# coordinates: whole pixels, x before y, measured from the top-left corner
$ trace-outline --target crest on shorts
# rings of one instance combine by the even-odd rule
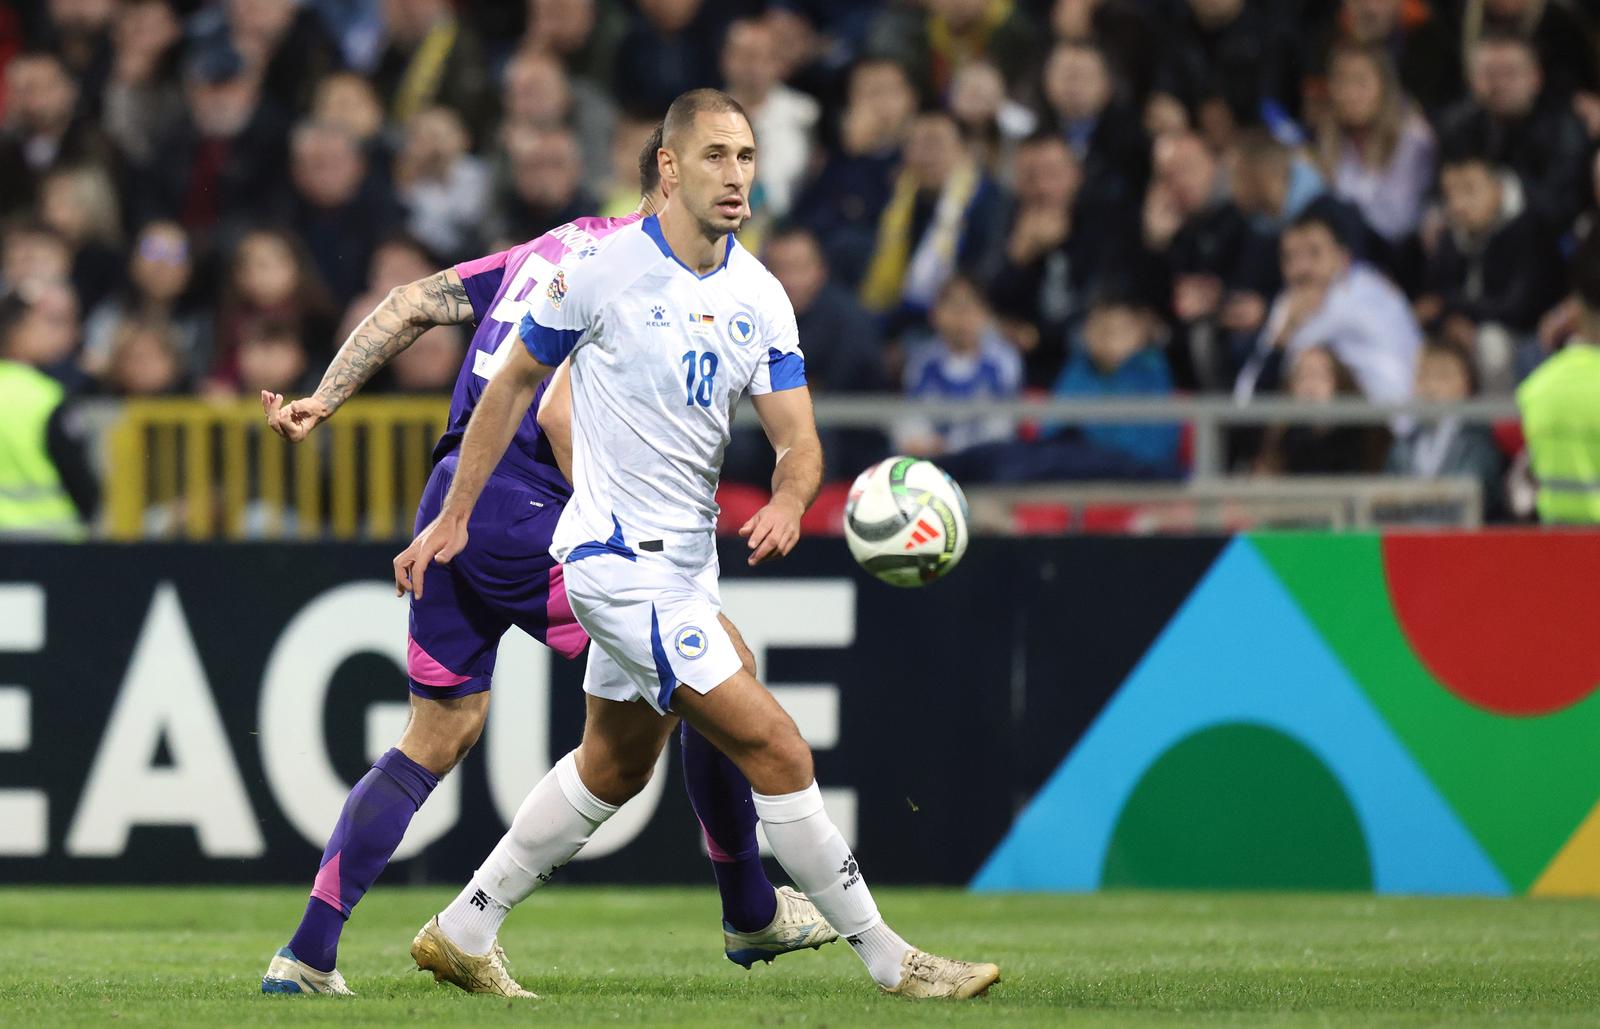
[[[547,286],[546,295],[550,306],[555,309],[559,309],[567,293],[567,285],[563,270],[557,270]]]
[[[690,660],[698,659],[709,649],[706,635],[702,629],[696,626],[690,625],[678,630],[674,637],[674,647],[679,655]]]

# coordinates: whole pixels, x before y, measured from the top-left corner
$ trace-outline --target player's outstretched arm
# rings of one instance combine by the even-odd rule
[[[261,398],[271,429],[294,443],[304,439],[314,427],[329,418],[382,367],[407,348],[425,331],[439,325],[468,323],[474,317],[472,305],[459,274],[452,268],[392,289],[378,306],[354,328],[332,361],[313,395],[284,405],[283,395],[263,390]]]
[[[823,459],[808,387],[799,387],[753,396],[752,403],[776,454],[771,500],[738,531],[746,539],[751,553],[747,563],[754,565],[789,553],[800,538],[800,520],[817,495],[822,481]]]
[[[488,384],[473,412],[460,448],[455,475],[439,514],[393,562],[397,594],[411,592],[419,599],[423,594],[424,571],[431,562],[447,563],[467,545],[469,516],[491,472],[497,466],[529,409],[539,385],[553,370],[533,357],[525,347],[513,346],[506,361]]]

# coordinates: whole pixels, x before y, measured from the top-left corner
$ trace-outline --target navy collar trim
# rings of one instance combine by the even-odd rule
[[[728,234],[725,252],[723,260],[717,267],[704,275],[700,275],[677,257],[664,237],[657,215],[652,214],[644,219],[641,223],[644,233],[653,240],[662,253],[698,279],[709,278],[727,267],[734,247],[734,237],[732,233]]]

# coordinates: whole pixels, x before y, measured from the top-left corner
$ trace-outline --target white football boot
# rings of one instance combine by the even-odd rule
[[[985,994],[991,986],[1000,980],[1000,968],[993,963],[977,963],[945,958],[912,948],[902,960],[902,980],[893,988],[884,988],[885,993],[916,998],[942,998],[967,999]]]
[[[288,946],[277,951],[262,979],[261,990],[264,994],[324,994],[350,996],[354,995],[337,969],[327,972],[320,971],[297,959]]]
[[[465,952],[443,933],[435,916],[420,930],[414,939],[410,952],[419,970],[432,973],[436,982],[449,982],[470,993],[483,993],[515,998],[538,999],[538,995],[522,987],[510,974],[506,966],[506,955],[497,940],[487,955],[472,955]]]
[[[776,889],[777,907],[773,921],[764,929],[753,932],[741,932],[724,922],[725,953],[729,960],[748,969],[757,961],[771,962],[779,955],[803,949],[816,949],[839,938],[837,934],[806,895],[786,885]]]

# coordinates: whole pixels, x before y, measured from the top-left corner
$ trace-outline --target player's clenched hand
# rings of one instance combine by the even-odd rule
[[[740,528],[739,535],[746,538],[751,552],[747,564],[754,566],[772,558],[787,556],[800,538],[800,521],[804,510],[796,503],[781,497],[775,497]]]
[[[431,562],[446,564],[464,549],[468,540],[467,523],[465,519],[449,518],[442,514],[429,524],[404,551],[393,560],[397,596],[410,592],[418,599],[422,597],[425,572]]]
[[[283,395],[264,390],[261,393],[261,401],[270,428],[279,435],[293,442],[298,442],[304,439],[316,425],[330,416],[331,412],[325,403],[313,397],[302,398],[285,406]]]

